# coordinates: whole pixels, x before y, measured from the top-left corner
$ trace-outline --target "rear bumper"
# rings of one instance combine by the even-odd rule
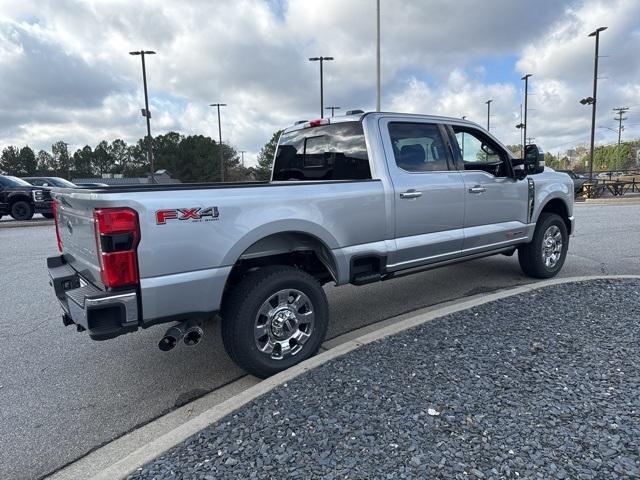
[[[47,262],[51,284],[63,310],[63,320],[66,325],[73,323],[86,330],[91,338],[95,340],[106,340],[138,329],[139,319],[138,295],[135,289],[113,292],[104,292],[83,279],[69,264],[65,263],[62,256],[48,257]]]

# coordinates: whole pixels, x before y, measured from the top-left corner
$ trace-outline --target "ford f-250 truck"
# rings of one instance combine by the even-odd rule
[[[517,250],[521,268],[529,277],[544,278],[555,276],[564,263],[573,226],[573,181],[565,174],[544,169],[543,154],[535,145],[527,145],[525,159],[516,159],[497,139],[477,125],[461,119],[392,113],[367,113],[312,121],[287,128],[279,139],[270,182],[128,186],[87,189],[54,189],[56,231],[60,255],[47,259],[51,281],[63,309],[63,324],[72,325],[99,341],[160,323],[176,322],[161,339],[158,347],[169,351],[180,339],[195,345],[203,334],[199,323],[219,312],[225,349],[240,366],[258,377],[267,377],[313,355],[322,343],[328,324],[328,308],[323,283],[360,285],[394,278],[414,272],[495,254],[511,255]]]

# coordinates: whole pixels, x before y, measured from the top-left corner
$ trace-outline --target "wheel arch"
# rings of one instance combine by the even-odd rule
[[[543,212],[553,213],[559,215],[563,220],[566,226],[568,234],[570,235],[574,232],[571,231],[572,227],[569,212],[569,208],[566,202],[562,198],[556,197],[548,200],[544,203],[538,215],[538,220],[540,216]]]

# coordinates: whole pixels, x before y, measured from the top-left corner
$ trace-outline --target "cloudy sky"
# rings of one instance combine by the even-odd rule
[[[229,104],[223,111],[223,134],[237,149],[248,150],[246,158],[251,164],[258,150],[276,129],[319,116],[319,66],[306,58],[319,55],[336,57],[325,65],[325,105],[369,109],[375,106],[375,0],[228,0],[154,1],[0,0],[0,148],[13,144],[48,149],[54,140],[66,140],[72,149],[104,139],[134,141],[146,133],[140,110],[143,105],[140,58],[127,55],[130,50],[151,49],[158,53],[147,60],[153,134],[171,131],[217,135],[215,112],[207,104],[220,101]],[[463,116],[482,124],[486,123],[486,99],[493,99],[491,129],[507,143],[517,143],[523,74],[531,72],[529,134],[548,151],[556,152],[589,140],[590,108],[577,103],[592,91],[594,39],[586,35],[600,25],[610,27],[601,36],[598,126],[616,128],[612,107],[630,106],[624,137],[640,137],[640,3],[636,0],[575,1],[539,0],[382,0],[382,110]],[[613,142],[617,134],[601,127],[597,133],[597,142]]]

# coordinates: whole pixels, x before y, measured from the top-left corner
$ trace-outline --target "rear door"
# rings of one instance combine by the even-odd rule
[[[510,157],[506,150],[487,133],[472,126],[464,126],[452,125],[450,130],[452,134],[452,143],[458,148],[454,149],[465,187],[464,241],[463,254],[471,254],[496,248],[520,241],[526,238],[528,183],[526,179],[518,180],[514,178]]]
[[[463,239],[464,183],[460,173],[456,168],[445,129],[436,123],[414,119],[386,117],[379,120],[386,159],[394,191],[395,233],[396,250],[388,257],[387,268],[391,271],[442,261],[458,256],[462,248]]]

